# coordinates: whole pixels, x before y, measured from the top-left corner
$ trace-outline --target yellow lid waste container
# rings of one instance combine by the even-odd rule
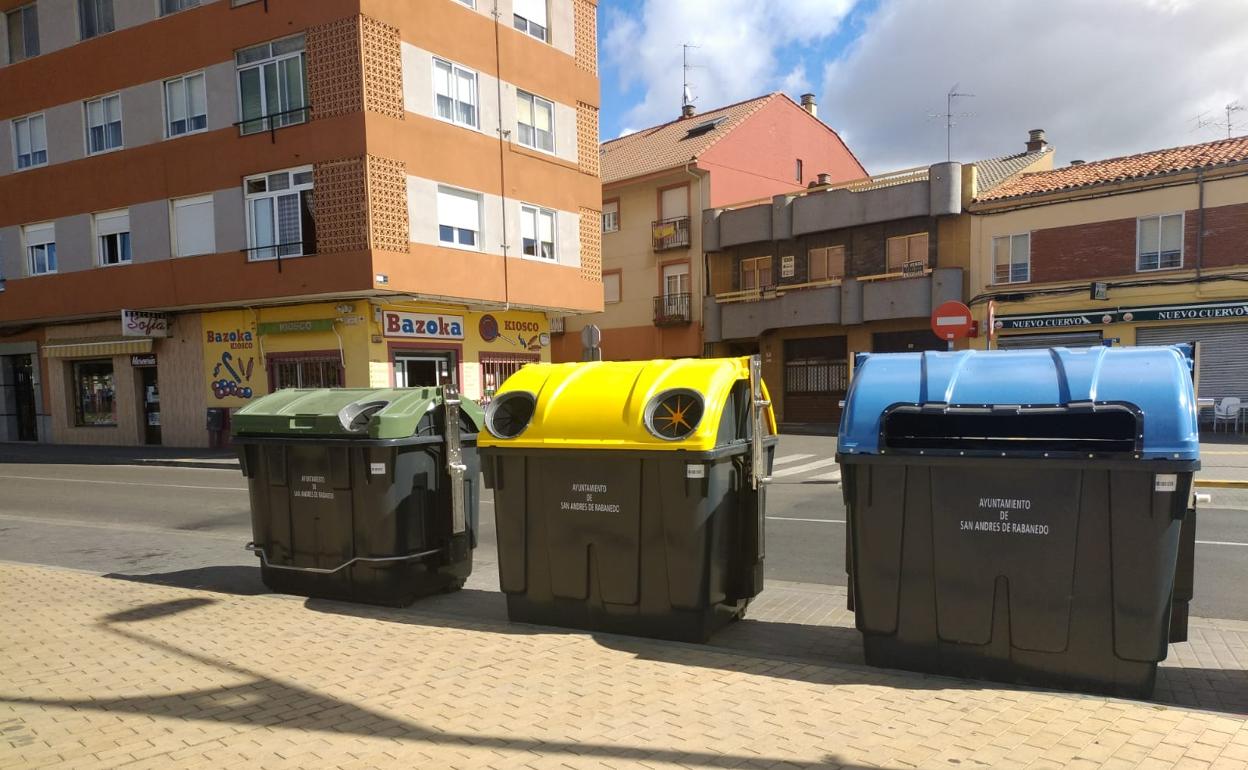
[[[758,358],[741,358],[528,365],[507,379],[488,408],[479,441],[485,484],[494,491],[501,589],[507,594],[509,617],[516,621],[702,642],[720,626],[742,615],[748,602],[762,589],[764,489],[778,440]]]

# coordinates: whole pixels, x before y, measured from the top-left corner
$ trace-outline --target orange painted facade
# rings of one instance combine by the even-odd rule
[[[132,401],[143,380],[118,337],[122,309],[157,312],[177,331],[150,346],[163,362],[203,358],[203,329],[245,333],[257,340],[249,354],[261,357],[247,378],[269,378],[255,393],[306,382],[377,388],[417,377],[454,377],[469,396],[485,396],[521,360],[550,359],[549,313],[585,312],[602,309],[601,258],[598,237],[602,184],[598,175],[596,0],[550,0],[550,37],[545,42],[458,0],[271,0],[232,7],[227,0],[153,18],[0,68],[0,121],[73,106],[115,92],[161,94],[161,81],[198,70],[220,73],[234,67],[235,51],[301,33],[305,35],[305,83],[310,118],[304,123],[240,136],[239,77],[234,74],[231,115],[212,118],[212,129],[143,144],[129,137],[155,135],[155,126],[131,133],[136,121],[165,114],[122,116],[127,145],[73,160],[49,130],[48,164],[0,175],[0,360],[33,342],[40,350],[40,440],[205,446],[226,440],[227,428],[208,431],[217,407],[210,385],[194,380],[192,393],[161,393],[181,409],[164,426]],[[481,78],[541,95],[575,117],[562,154],[542,153],[517,144],[515,123],[500,132],[445,122],[434,115],[427,60],[411,66],[410,51],[424,51],[471,69]],[[277,260],[249,261],[250,213],[245,200],[244,177],[311,166],[314,179],[306,214],[316,226],[316,253]],[[133,262],[97,266],[95,212],[127,208],[132,231],[159,215],[160,203],[213,193],[217,253],[173,258],[172,208],[162,226],[172,244],[160,256],[137,251],[152,242],[132,235]],[[378,322],[382,308],[415,316],[475,319],[496,314],[500,325],[515,324],[524,335],[496,337],[489,324],[464,321],[461,339],[392,339]],[[477,250],[450,248],[441,244],[437,191],[447,186],[481,195]],[[558,211],[558,256],[552,261],[523,256],[519,225],[520,202]],[[33,275],[23,226],[54,221],[59,273]],[[84,387],[94,399],[117,402],[113,432],[82,427]],[[73,383],[75,359],[113,362],[113,379]],[[500,122],[507,112],[502,89],[478,88],[474,99]],[[83,343],[68,362],[43,350],[48,336]],[[333,324],[333,331],[291,335],[273,324]],[[160,374],[161,388],[192,387],[186,379]],[[30,3],[0,0],[0,11]],[[231,408],[245,402],[233,397],[220,402]],[[65,20],[40,18],[41,28]]]

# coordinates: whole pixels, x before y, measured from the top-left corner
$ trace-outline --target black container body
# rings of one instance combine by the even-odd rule
[[[441,437],[416,438],[405,441],[354,441],[325,439],[257,440],[239,436],[243,473],[248,477],[254,543],[265,550],[271,566],[261,568],[263,583],[275,592],[393,606],[408,605],[418,597],[459,589],[471,572],[478,523],[480,463],[473,436],[463,439],[466,530],[455,535],[445,447]],[[438,553],[411,561],[374,564],[359,562],[330,575],[279,568],[286,566],[332,569],[352,559],[399,556],[437,549]]]
[[[501,590],[507,594],[509,618],[514,621],[685,641],[704,642],[716,630],[741,615],[763,585],[765,487],[751,487],[748,442],[709,452],[528,450],[483,448],[484,483],[494,491]],[[766,439],[766,463],[770,470],[776,440]]]
[[[850,576],[851,600],[869,664],[965,677],[1138,697],[1152,694],[1157,662],[1166,658],[1172,616],[1185,618],[1190,591],[1176,575],[1182,536],[1192,538],[1193,527],[1184,525],[1196,462],[1106,460],[964,459],[841,455],[849,534],[846,567]]]

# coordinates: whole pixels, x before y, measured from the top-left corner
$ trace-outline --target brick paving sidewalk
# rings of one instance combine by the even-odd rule
[[[1090,767],[1248,767],[1248,718],[1185,708],[987,685],[849,665],[821,665],[798,659],[613,636],[595,636],[412,609],[390,610],[272,596],[234,596],[27,566],[0,565],[0,767],[492,767]]]

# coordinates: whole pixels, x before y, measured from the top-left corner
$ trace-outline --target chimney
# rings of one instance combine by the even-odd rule
[[[1027,152],[1036,152],[1041,151],[1048,146],[1045,136],[1045,131],[1042,129],[1033,129],[1029,131],[1029,139],[1026,145]]]
[[[1074,166],[1083,165],[1086,161],[1079,159],[1071,160],[1069,164],[1070,166]]]
[[[831,173],[821,173],[817,175],[817,184],[821,186],[831,184],[832,182]]]
[[[684,104],[682,107],[682,119],[689,118],[694,116],[696,112],[696,107],[692,104]]]
[[[815,95],[812,93],[801,94],[800,101],[802,108],[809,112],[812,116],[817,117],[817,105]]]

